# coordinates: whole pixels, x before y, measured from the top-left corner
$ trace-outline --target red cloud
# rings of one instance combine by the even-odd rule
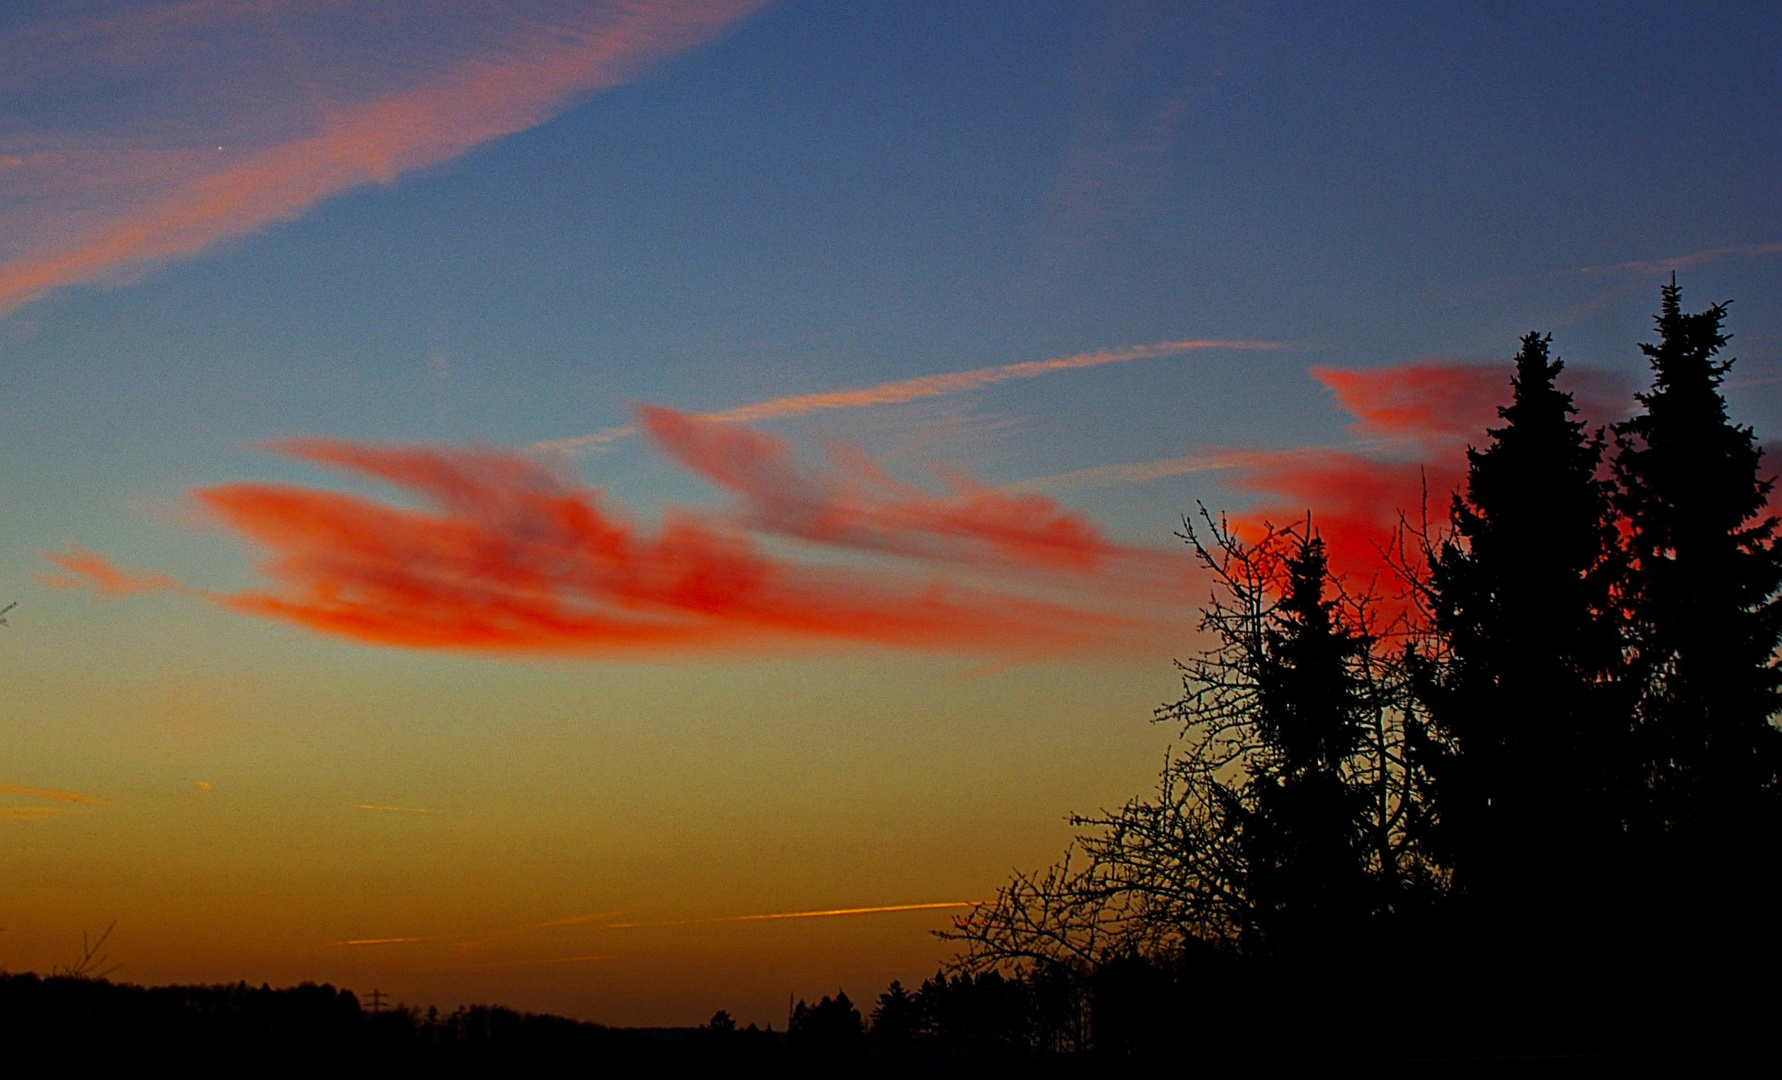
[[[1379,552],[1391,544],[1402,516],[1421,527],[1425,508],[1437,529],[1447,518],[1451,497],[1464,481],[1466,466],[1462,448],[1486,441],[1486,429],[1501,423],[1496,410],[1512,397],[1510,366],[1420,362],[1360,371],[1315,367],[1311,374],[1335,393],[1340,406],[1357,418],[1353,428],[1359,434],[1422,445],[1422,460],[1388,460],[1347,451],[1283,453],[1251,464],[1240,476],[1238,486],[1267,496],[1265,504],[1239,521],[1245,529],[1258,530],[1261,520],[1291,521],[1310,511],[1331,552],[1332,565],[1341,571],[1372,574],[1380,568]],[[1568,369],[1561,377],[1578,397],[1580,413],[1598,424],[1624,416],[1632,400],[1626,379],[1618,374],[1591,369]]]
[[[1465,459],[1455,452],[1429,462],[1385,461],[1345,451],[1331,451],[1322,455],[1286,454],[1253,465],[1237,478],[1238,486],[1268,497],[1262,506],[1242,516],[1237,523],[1243,532],[1258,532],[1263,520],[1286,526],[1310,513],[1314,528],[1325,539],[1333,570],[1370,576],[1381,568],[1381,552],[1389,549],[1402,517],[1420,528],[1426,500],[1430,517],[1437,522],[1445,519],[1451,495],[1463,481]]]
[[[944,475],[952,494],[939,497],[887,476],[855,449],[839,444],[830,450],[840,469],[820,472],[799,465],[785,441],[744,428],[660,407],[644,406],[638,410],[640,426],[665,453],[711,482],[741,496],[752,528],[820,543],[929,559],[947,558],[984,564],[1000,562],[1092,573],[1125,550],[1107,541],[1093,522],[1043,495],[1009,493],[984,487],[961,475]]]
[[[605,507],[597,493],[529,458],[500,450],[380,446],[321,440],[294,440],[273,447],[288,456],[388,483],[419,504],[418,509],[329,490],[270,484],[238,484],[199,490],[194,497],[212,518],[265,552],[259,567],[270,586],[210,598],[231,610],[291,622],[321,633],[381,644],[426,648],[565,654],[761,647],[792,640],[857,642],[980,655],[998,655],[1125,639],[1158,627],[1092,609],[939,581],[921,583],[872,569],[812,567],[773,558],[741,531],[709,516],[672,510],[653,534]],[[795,467],[758,453],[762,446],[726,429],[732,477]],[[115,581],[141,581],[104,563],[51,558],[113,595]]]
[[[1499,424],[1497,408],[1510,401],[1512,367],[1507,364],[1466,364],[1420,361],[1407,364],[1359,370],[1313,367],[1310,374],[1334,393],[1340,406],[1357,418],[1353,428],[1358,434],[1389,439],[1414,439],[1428,444],[1481,442],[1487,428]],[[1560,377],[1561,386],[1573,393],[1580,414],[1590,424],[1608,424],[1629,415],[1634,405],[1632,384],[1623,373],[1585,367],[1567,367]]]
[[[1313,367],[1310,374],[1335,394],[1342,408],[1356,417],[1355,430],[1361,434],[1392,439],[1410,438],[1428,442],[1478,439],[1486,427],[1497,420],[1497,406],[1507,403],[1510,393],[1509,367],[1502,365],[1470,365],[1430,362],[1418,362],[1395,366],[1360,370]]]

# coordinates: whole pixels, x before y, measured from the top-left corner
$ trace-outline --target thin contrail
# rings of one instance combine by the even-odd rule
[[[6,784],[0,784],[0,793],[86,805],[110,807],[117,805],[111,801],[71,792],[43,789]]]
[[[981,906],[984,901],[951,901],[836,909],[727,916],[665,921],[621,923],[606,924],[608,929],[625,929],[740,922],[806,919],[973,907]]]
[[[629,913],[623,910],[615,910],[584,914],[529,924],[527,929],[541,929],[585,924]]]
[[[746,423],[821,412],[895,404],[950,395],[1001,382],[1033,378],[1059,371],[1082,369],[1201,350],[1221,349],[1254,351],[1286,348],[1285,342],[1211,339],[1185,339],[1078,354],[1040,361],[1030,361],[914,377],[856,389],[785,396],[700,415],[702,419],[719,422]],[[581,453],[637,434],[636,425],[620,425],[586,435],[535,443],[530,449],[538,452]]]
[[[1388,448],[1394,444],[1388,440],[1356,440],[1348,443],[1262,450],[1248,449],[1210,451],[1148,461],[1095,466],[1018,481],[1004,486],[1003,490],[1014,492],[1038,492],[1147,482],[1182,475],[1266,466],[1286,461],[1316,457],[1333,452],[1361,452]]]
[[[512,967],[538,966],[610,960],[617,958],[618,954],[591,954],[574,956],[532,960],[497,961],[489,963],[437,970],[455,971],[460,970],[482,970]]]

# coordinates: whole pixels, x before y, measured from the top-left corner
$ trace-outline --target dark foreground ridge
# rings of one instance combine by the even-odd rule
[[[308,983],[278,989],[264,984],[143,986],[100,979],[28,974],[0,975],[0,1036],[10,1046],[129,1053],[151,1061],[193,1052],[253,1055],[238,1060],[335,1068],[384,1063],[434,1067],[493,1066],[503,1062],[581,1062],[588,1071],[625,1074],[677,1063],[697,1064],[709,1059],[701,1028],[616,1028],[555,1016],[479,1004],[446,1014],[403,1007],[367,1008],[352,990]],[[762,1050],[775,1051],[786,1037],[770,1032],[752,1032]]]
[[[1435,997],[1422,1023],[1405,1024],[1403,1015],[1381,1031],[1377,996],[1332,997],[1331,974],[1210,956],[1172,969],[1132,958],[1102,966],[1072,1015],[1062,1017],[1041,979],[936,975],[913,994],[894,983],[866,1018],[844,994],[797,1006],[789,1032],[737,1027],[723,1011],[699,1028],[622,1028],[481,1004],[445,1013],[400,1006],[369,1009],[352,990],[308,983],[276,989],[264,984],[143,986],[81,977],[0,974],[0,1035],[11,1049],[123,1057],[130,1061],[231,1060],[285,1072],[325,1068],[335,1072],[422,1068],[447,1075],[509,1068],[598,1076],[660,1075],[667,1072],[776,1076],[1100,1076],[1191,1064],[1204,1069],[1390,1062],[1466,1075],[1595,1069],[1606,1065],[1679,1067],[1744,1060],[1767,1040],[1770,1009],[1765,995],[1740,995],[1721,972],[1691,972],[1724,989],[1656,1010],[1573,1012],[1564,1022],[1531,1025],[1501,1009]],[[1075,1039],[1058,1040],[1060,1022],[1076,1026]]]

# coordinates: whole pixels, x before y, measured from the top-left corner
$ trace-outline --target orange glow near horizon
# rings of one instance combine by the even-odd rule
[[[41,0],[0,6],[0,383],[7,407],[0,582],[0,973],[66,971],[101,934],[114,980],[145,986],[329,985],[420,1009],[486,1005],[634,1027],[787,1023],[788,1004],[845,991],[865,1012],[893,979],[912,990],[959,958],[958,919],[1081,846],[1084,825],[1139,805],[1202,732],[1172,720],[1221,631],[1221,539],[1271,604],[1301,529],[1320,536],[1343,616],[1360,613],[1385,651],[1422,638],[1424,554],[1450,538],[1452,499],[1511,398],[1517,338],[1542,332],[1590,433],[1648,408],[1658,291],[1676,269],[1683,310],[1725,300],[1724,414],[1782,466],[1782,247],[1769,175],[1782,67],[1739,21],[1656,4],[1635,19],[1358,18],[1305,6],[1284,19],[1235,3],[796,3],[784,0]]]

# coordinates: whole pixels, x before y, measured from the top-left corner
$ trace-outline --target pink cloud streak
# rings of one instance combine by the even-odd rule
[[[580,8],[575,15],[525,27],[497,54],[462,58],[411,86],[322,112],[306,133],[280,139],[237,160],[221,155],[207,168],[200,150],[162,151],[142,147],[88,154],[91,166],[117,173],[84,178],[87,184],[112,191],[114,197],[69,215],[67,178],[58,174],[53,195],[25,185],[26,205],[0,217],[10,231],[33,239],[0,263],[0,315],[65,285],[116,277],[155,262],[195,253],[223,240],[298,216],[328,197],[371,183],[389,184],[403,174],[451,159],[484,142],[533,126],[562,110],[579,95],[620,85],[651,62],[709,39],[761,4],[762,0],[641,0]],[[186,20],[274,8],[278,5],[201,4],[163,13]],[[68,154],[40,150],[33,155],[0,155],[2,165],[66,167]],[[146,201],[121,197],[119,192],[154,191]],[[62,235],[65,219],[83,223],[73,234]]]

